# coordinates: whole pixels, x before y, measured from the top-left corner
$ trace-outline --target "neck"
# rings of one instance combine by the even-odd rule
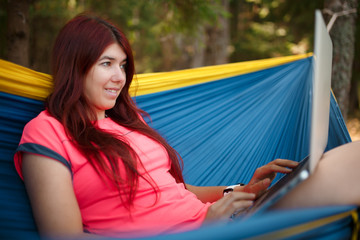
[[[107,116],[105,113],[105,111],[101,111],[96,113],[97,119],[98,120],[100,120],[106,118]]]

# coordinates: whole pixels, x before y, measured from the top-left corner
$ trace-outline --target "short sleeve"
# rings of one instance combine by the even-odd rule
[[[30,121],[25,127],[18,147],[15,153],[14,158],[14,162],[16,170],[23,180],[22,169],[22,156],[24,152],[29,153],[40,155],[56,160],[60,162],[66,166],[72,174],[71,162],[68,160],[66,150],[64,146],[64,142],[69,141],[62,124],[52,117],[45,111],[40,113],[37,117]]]

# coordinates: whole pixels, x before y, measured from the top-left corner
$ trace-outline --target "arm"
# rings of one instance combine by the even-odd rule
[[[232,192],[223,197],[223,190],[227,187],[223,186],[216,186],[204,187],[194,186],[186,184],[187,189],[192,192],[203,202],[214,202],[209,208],[204,221],[206,223],[223,220],[228,221],[229,217],[237,210],[251,206],[256,195],[252,193],[241,192],[244,187],[236,187],[236,192]]]
[[[234,192],[242,192],[255,193],[257,197],[261,196],[261,195],[270,185],[272,181],[275,177],[277,172],[284,173],[290,173],[299,163],[289,160],[277,159],[257,169],[256,170],[252,178],[248,184],[244,186],[239,186],[234,188]],[[202,187],[186,184],[186,188],[197,196],[200,201],[205,202],[214,202],[218,200],[223,197],[223,191],[227,186],[220,186]]]
[[[204,222],[209,222],[223,220],[227,221],[234,212],[251,206],[254,200],[258,197],[269,187],[277,172],[288,173],[299,164],[293,161],[280,159],[276,159],[268,164],[257,169],[248,185],[235,187],[233,192],[230,193],[223,197],[224,186],[220,187],[197,187],[189,185],[186,185],[189,190],[196,194],[199,199],[203,201],[215,201],[209,208]]]
[[[198,199],[205,203],[208,202],[214,202],[218,200],[222,197],[223,197],[223,190],[227,187],[221,186],[202,187],[186,184],[186,188],[197,196]]]
[[[223,197],[223,190],[227,187],[225,186],[210,186],[202,187],[186,184],[186,188],[197,196],[198,199],[205,203],[208,202],[214,202],[218,200]],[[244,187],[237,187],[235,188],[236,190],[234,191],[242,191]]]
[[[71,172],[61,163],[52,159],[39,155],[24,153],[23,158],[22,171],[26,188],[32,208],[36,224],[40,234],[49,237],[79,236],[83,234],[82,220],[79,207],[73,190]]]

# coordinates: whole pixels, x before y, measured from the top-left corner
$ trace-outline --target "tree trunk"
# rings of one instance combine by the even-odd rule
[[[353,77],[351,83],[350,95],[349,102],[349,113],[354,113],[359,110],[360,106],[359,101],[358,89],[359,89],[358,83],[358,79]],[[359,63],[354,63],[354,65],[360,65]],[[358,78],[360,78],[360,75],[358,75]],[[360,68],[360,66],[356,66],[359,68]],[[356,70],[354,70],[355,73]],[[355,69],[355,67],[353,68]]]
[[[29,7],[31,3],[31,0],[8,0],[7,7],[7,14],[8,18],[7,27],[7,59],[12,62],[16,63],[29,68]]]
[[[224,16],[219,16],[218,23],[214,26],[210,26],[206,28],[207,37],[205,54],[204,65],[214,65],[223,64],[228,62],[228,49],[230,41],[229,22],[228,18]],[[221,3],[223,7],[224,11],[229,12],[229,0],[222,0]]]
[[[352,76],[351,85],[350,96],[349,109],[349,113],[356,115],[356,113],[360,113],[359,92],[360,72],[360,22],[360,18],[358,15],[357,20],[355,25],[357,26],[356,31],[356,37],[355,52],[354,62]]]
[[[349,96],[351,84],[352,66],[353,66],[355,43],[355,24],[356,14],[352,13],[342,16],[338,16],[333,26],[330,31],[330,35],[333,42],[333,58],[332,81],[332,88],[337,99],[340,108],[344,118],[346,121],[347,117],[349,104]],[[357,0],[325,0],[324,7],[334,13],[349,10],[357,7]],[[325,15],[328,20],[332,16]]]
[[[205,45],[204,43],[206,38],[205,33],[204,26],[200,26],[199,29],[197,37],[194,39],[194,43],[192,45],[194,49],[194,54],[193,52],[191,67],[194,68],[200,67],[204,66],[205,58]]]
[[[51,55],[52,47],[59,30],[64,25],[66,21],[62,19],[54,14],[49,16],[35,15],[31,17],[31,25],[30,29],[31,33],[30,40],[30,47],[29,52],[30,56],[29,65],[31,69],[42,72],[47,73],[51,73],[50,64]]]
[[[162,56],[163,62],[162,67],[162,71],[169,71],[174,70],[174,61],[176,60],[174,54],[174,37],[171,35],[169,34],[161,38],[161,47],[163,55]]]

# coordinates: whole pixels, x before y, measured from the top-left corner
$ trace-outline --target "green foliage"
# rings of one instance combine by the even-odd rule
[[[230,9],[235,20],[234,24],[240,25],[240,29],[232,27],[232,42],[234,50],[231,56],[231,61],[240,61],[252,59],[264,58],[294,54],[312,51],[314,20],[314,10],[322,8],[322,1],[304,0],[294,0],[290,1],[282,0],[251,0],[243,1],[231,0],[232,7]],[[237,31],[241,31],[240,35]]]
[[[183,33],[193,35],[198,29],[198,25],[211,24],[216,24],[216,21],[219,15],[228,15],[228,13],[222,9],[221,5],[219,0],[215,1],[183,0],[159,0],[154,2],[156,3],[154,5],[157,10],[162,9],[161,13],[159,16],[157,30],[163,34],[176,32],[179,33]]]
[[[109,19],[121,28],[130,41],[134,52],[136,68],[138,73],[174,70],[214,63],[213,59],[223,55],[216,52],[219,47],[225,49],[229,55],[228,62],[234,62],[275,57],[300,53],[311,52],[313,47],[314,10],[323,8],[324,0],[194,0],[48,0],[30,0],[31,4],[30,13],[30,50],[31,68],[40,71],[49,73],[49,60],[52,44],[59,30],[69,19],[82,12],[92,12],[105,18]],[[6,28],[7,24],[7,0],[0,0],[0,58],[5,58],[7,50]],[[359,62],[354,61],[353,81],[360,81]],[[359,59],[360,44],[356,44],[355,59]],[[218,31],[224,28],[227,21],[229,25],[229,33]],[[360,24],[357,18],[357,41],[359,41]],[[220,38],[224,41],[212,44]]]
[[[53,41],[57,33],[63,24],[78,13],[85,11],[93,12],[105,18],[110,19],[122,29],[129,39],[133,48],[138,72],[164,71],[166,64],[172,64],[171,69],[176,69],[190,67],[190,59],[197,53],[194,44],[198,43],[200,47],[206,48],[207,33],[205,29],[220,27],[219,17],[225,17],[230,25],[230,44],[223,47],[229,50],[230,57],[229,61],[233,62],[287,55],[312,51],[314,9],[323,7],[323,0],[242,0],[228,0],[230,8],[224,8],[222,0],[65,0],[35,0],[30,10],[31,22],[31,51],[32,65],[35,69],[48,72],[48,58]],[[6,29],[6,10],[5,12],[6,0],[0,0],[0,29]],[[6,38],[3,32],[0,37],[0,56],[4,56]]]
[[[108,0],[59,0],[55,1],[49,0],[36,0],[32,5],[30,12],[31,19],[32,47],[31,51],[33,68],[41,71],[48,72],[49,64],[46,58],[48,58],[51,50],[52,43],[57,33],[63,24],[76,15],[84,11],[88,12],[92,12],[102,17],[109,19],[121,28],[129,39],[133,47],[137,68],[139,72],[144,72],[161,71],[163,63],[163,55],[162,42],[169,38],[175,39],[178,36],[190,36],[197,37],[199,26],[206,24],[216,24],[217,16],[228,14],[220,6],[220,0],[205,1],[199,0]]]

